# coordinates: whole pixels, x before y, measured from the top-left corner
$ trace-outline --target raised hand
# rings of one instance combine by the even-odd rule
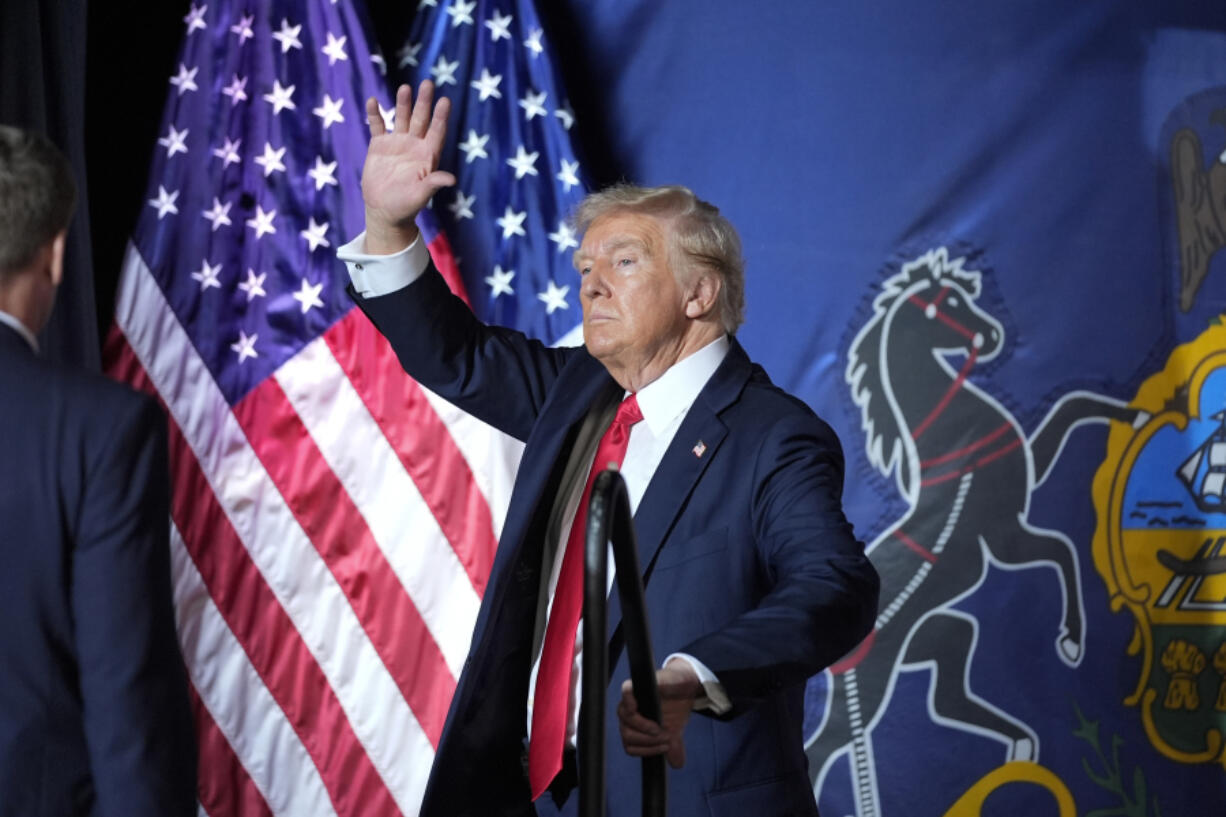
[[[415,217],[438,189],[456,184],[452,173],[436,169],[445,139],[450,102],[446,97],[433,104],[433,84],[428,80],[421,83],[415,105],[409,86],[404,84],[397,90],[394,126],[387,132],[375,97],[368,99],[366,107],[371,136],[362,176],[362,189],[366,210],[366,251],[375,254],[388,254],[400,251],[417,237]]]

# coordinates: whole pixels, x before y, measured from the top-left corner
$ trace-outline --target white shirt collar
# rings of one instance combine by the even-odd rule
[[[14,329],[18,334],[22,336],[31,347],[35,353],[39,353],[39,346],[35,335],[19,320],[14,316],[4,311],[0,310],[0,322]]]
[[[654,435],[659,435],[681,414],[687,411],[703,388],[722,362],[731,347],[727,336],[720,337],[672,366],[661,376],[637,392],[638,405],[648,426]]]

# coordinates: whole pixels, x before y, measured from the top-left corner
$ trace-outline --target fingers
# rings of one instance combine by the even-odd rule
[[[449,98],[441,97],[434,109],[428,130],[425,134],[425,140],[436,154],[440,153],[446,138],[447,124],[451,103]]]
[[[619,731],[624,749],[628,755],[635,757],[648,757],[666,755],[666,759],[672,768],[680,768],[685,765],[686,757],[684,741],[681,732],[673,733],[653,721],[649,720],[638,714],[623,715],[624,710],[619,706]]]
[[[426,135],[427,127],[431,120],[433,109],[433,94],[434,90],[433,83],[429,80],[424,80],[419,86],[417,99],[412,108],[411,116],[408,121],[407,131],[411,136],[422,137]]]
[[[658,724],[633,711],[632,704],[627,704],[624,699],[618,706],[619,732],[625,750],[630,756],[643,757],[664,754],[669,750],[670,742],[668,733]]]
[[[424,181],[432,187],[436,191],[441,188],[454,186],[456,183],[456,178],[452,173],[445,171],[439,171],[435,170],[425,177]]]
[[[638,710],[631,683],[628,679],[622,686],[622,696],[617,709],[620,729],[622,733],[624,742],[628,739],[630,744],[637,746],[660,744],[667,747],[667,735],[662,727],[656,722],[643,716]]]
[[[410,116],[409,112],[411,103],[411,90],[409,86],[402,84],[397,91],[394,107],[394,115],[393,128],[395,132],[407,132]],[[367,98],[366,105],[367,120],[371,130],[372,137],[383,135],[388,131],[380,108],[377,100],[374,96]]]
[[[652,757],[669,754],[671,758],[670,745],[668,739],[662,740],[652,736],[638,733],[623,727],[620,731],[624,750],[630,757]],[[682,762],[684,762],[684,750],[682,750]],[[674,764],[675,769],[680,767]]]
[[[366,104],[366,114],[372,137],[380,136],[385,133],[385,124],[376,98],[372,96],[367,99]]]
[[[401,85],[397,90],[394,109],[393,131],[424,139],[436,155],[441,152],[445,140],[451,103],[447,97],[441,97],[434,106],[434,86],[430,80],[424,80],[419,88],[417,99],[413,100],[411,88],[407,85]],[[377,99],[373,97],[366,100],[366,113],[372,136],[383,135],[387,130]]]
[[[669,735],[668,731],[655,722],[636,713],[623,714],[619,707],[619,729],[625,737],[629,736],[630,742],[636,745],[657,745],[662,748],[667,748],[669,741]]]
[[[619,728],[624,750],[632,757],[646,757],[665,755],[672,768],[681,768],[686,760],[683,732],[687,718],[684,710],[679,713],[665,713],[663,721],[667,726],[647,718],[639,712],[630,680],[622,685],[622,696],[617,709]]]
[[[671,767],[675,769],[682,768],[685,764],[686,756],[684,740],[679,735],[671,743],[668,748],[666,760]]]
[[[637,701],[633,693],[633,685],[631,679],[626,679],[621,686],[622,697],[619,705],[619,709],[623,706],[628,707],[630,712],[637,712]]]
[[[397,91],[395,103],[395,117],[392,130],[397,133],[407,133],[409,129],[410,115],[412,100],[411,88],[406,84],[402,84]]]

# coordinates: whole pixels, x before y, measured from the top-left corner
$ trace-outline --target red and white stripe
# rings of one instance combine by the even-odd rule
[[[522,446],[428,393],[404,374],[386,342],[356,308],[231,408],[136,249],[130,245],[117,299],[116,326],[107,346],[110,373],[159,397],[169,414],[172,481],[172,550],[177,624],[191,685],[200,749],[201,812],[210,815],[416,815],[435,749],[468,645]]]

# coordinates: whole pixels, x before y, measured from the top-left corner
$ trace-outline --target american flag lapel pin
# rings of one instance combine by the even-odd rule
[[[701,458],[705,452],[707,448],[706,444],[700,439],[693,448],[692,450],[696,458]]]

